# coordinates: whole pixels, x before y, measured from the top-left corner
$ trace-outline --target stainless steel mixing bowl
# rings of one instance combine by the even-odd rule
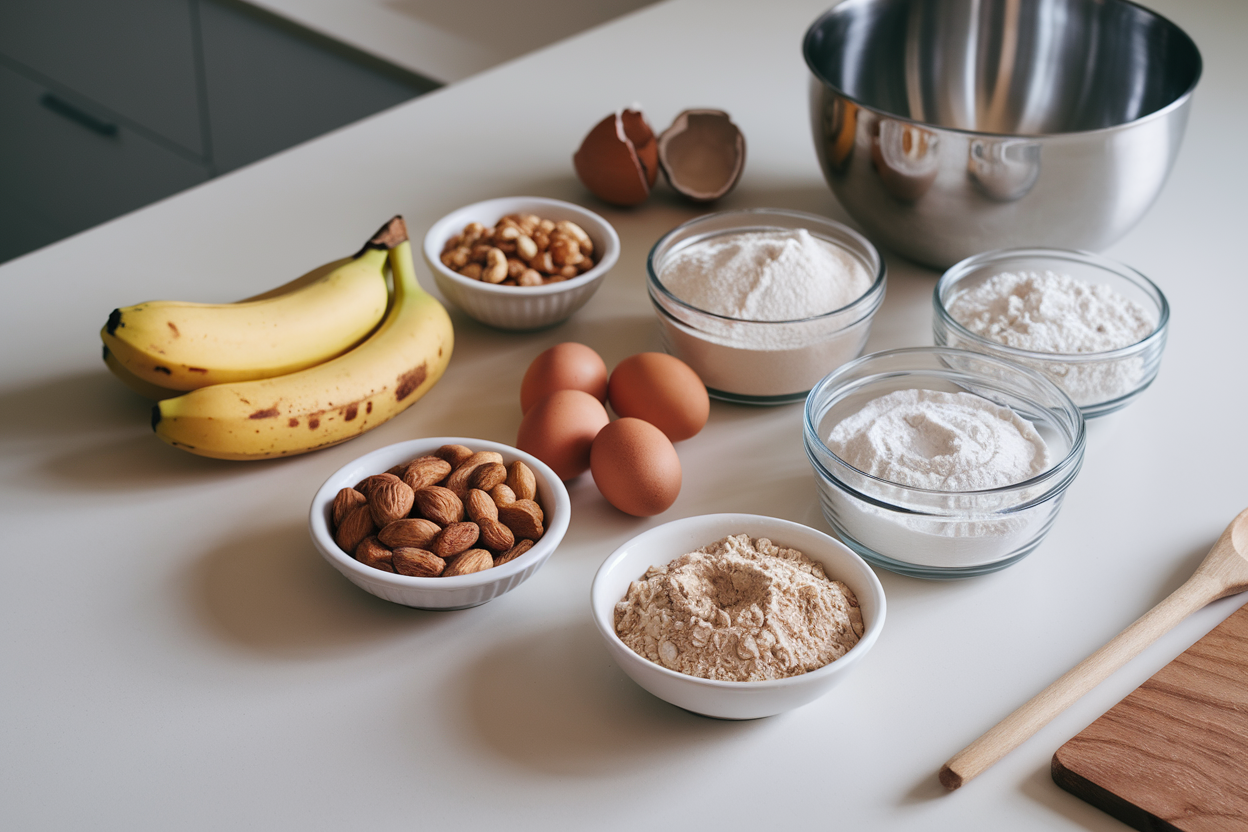
[[[1173,23],[1127,0],[847,0],[820,17],[805,34],[804,55],[811,72],[811,115],[817,153],[832,191],[875,243],[939,269],[988,249],[1035,246],[1100,250],[1118,239],[1140,220],[1158,196],[1177,155],[1202,63],[1196,44]]]

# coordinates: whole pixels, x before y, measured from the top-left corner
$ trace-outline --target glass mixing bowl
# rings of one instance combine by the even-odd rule
[[[1085,422],[1078,408],[1063,391],[1039,372],[995,357],[949,348],[912,348],[869,354],[842,367],[818,383],[807,397],[803,430],[806,453],[814,471],[822,512],[840,539],[870,563],[901,574],[932,579],[962,578],[995,571],[1016,563],[1039,546],[1057,518],[1064,494],[1080,470],[1085,448]],[[864,473],[838,457],[825,442],[834,427],[871,401],[893,391],[914,388],[976,394],[1011,410],[1033,425],[1050,450],[1049,468],[1017,484],[977,491],[937,491],[901,485]]]

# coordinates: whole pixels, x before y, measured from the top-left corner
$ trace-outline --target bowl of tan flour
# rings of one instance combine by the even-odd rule
[[[886,607],[882,586],[871,568],[852,551],[823,532],[783,519],[743,514],[717,514],[684,518],[650,529],[614,551],[597,571],[591,589],[591,611],[611,658],[640,686],[663,700],[694,713],[722,719],[752,719],[778,714],[814,702],[840,683],[872,648],[884,623]]]
[[[861,354],[885,292],[886,272],[882,258],[872,244],[856,231],[825,217],[778,209],[750,209],[709,214],[681,225],[660,239],[649,254],[647,288],[661,326],[666,350],[695,369],[713,398],[739,403],[768,405],[800,401],[821,377]]]
[[[874,353],[847,364],[816,385],[807,399],[803,429],[805,450],[813,469],[822,512],[840,539],[870,563],[902,574],[933,579],[963,578],[999,570],[1023,559],[1040,545],[1056,521],[1065,493],[1081,468],[1086,438],[1085,418],[1069,396],[1041,372],[1005,360],[965,350],[942,348],[913,348]]]

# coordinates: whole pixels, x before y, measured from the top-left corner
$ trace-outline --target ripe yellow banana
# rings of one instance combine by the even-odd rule
[[[156,401],[181,395],[185,391],[177,390],[151,383],[137,376],[123,365],[109,349],[106,345],[103,349],[103,359],[106,366],[121,382],[135,392],[146,398]],[[239,303],[261,300],[278,296],[301,288],[330,273],[340,266],[350,261],[351,258],[345,258],[321,266],[287,283],[257,295],[245,299]]]
[[[417,284],[406,228],[398,216],[368,244],[389,254],[395,293],[389,312],[375,333],[351,351],[325,363],[284,376],[204,387],[153,405],[152,427],[161,439],[198,455],[227,459],[260,459],[294,455],[346,441],[388,420],[415,402],[440,379],[449,361],[453,346],[452,324],[443,306]]]
[[[109,348],[104,347],[104,365],[124,384],[136,393],[157,403],[162,399],[170,399],[187,391],[177,390],[148,382],[133,373],[113,355]],[[351,258],[345,257],[318,267],[290,282],[248,298],[243,298],[240,303],[260,301],[300,289],[316,281],[343,264],[351,262]]]
[[[385,313],[388,296],[384,272],[386,252],[366,247],[358,256],[324,265],[285,285],[248,300],[230,304],[208,304],[159,300],[114,310],[100,334],[115,362],[141,381],[167,389],[190,390],[214,384],[262,378],[289,373],[324,362],[348,350],[372,331]]]
[[[103,349],[103,359],[106,366],[119,380],[133,391],[146,398],[156,401],[181,395],[185,392],[162,387],[148,382],[134,374],[118,361],[106,345]]]

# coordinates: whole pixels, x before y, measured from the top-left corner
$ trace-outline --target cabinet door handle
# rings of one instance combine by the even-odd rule
[[[40,103],[48,109],[102,136],[115,136],[118,132],[118,125],[99,118],[83,110],[71,103],[51,93],[45,93],[42,97]]]

